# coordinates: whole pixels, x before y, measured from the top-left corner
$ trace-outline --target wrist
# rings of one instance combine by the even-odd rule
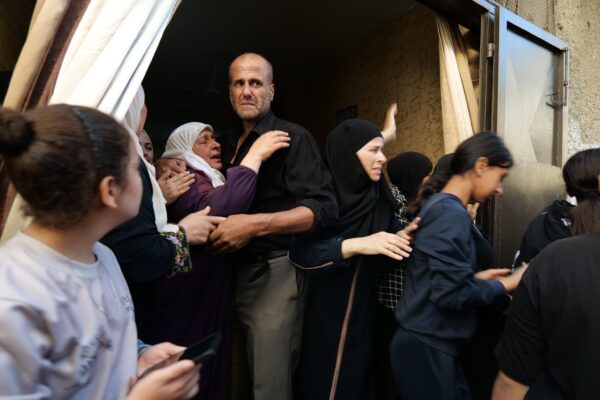
[[[262,163],[262,161],[260,157],[250,154],[248,154],[242,161],[240,164],[258,173],[259,170]]]
[[[359,254],[359,250],[358,247],[360,243],[358,242],[356,238],[353,238],[349,239],[343,240],[341,247],[341,254],[343,259],[347,259]]]
[[[269,226],[269,214],[260,213],[262,214],[248,214],[249,219],[248,223],[252,228],[252,232],[256,232],[254,236],[259,237],[265,236],[270,234],[268,226]]]

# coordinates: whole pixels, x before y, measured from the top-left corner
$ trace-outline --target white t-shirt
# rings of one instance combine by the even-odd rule
[[[130,378],[135,376],[137,360],[137,337],[132,299],[114,254],[104,245],[96,243],[92,249],[98,260],[91,265],[73,261],[26,234],[20,232],[0,249],[0,398],[39,399],[120,399],[125,396]]]

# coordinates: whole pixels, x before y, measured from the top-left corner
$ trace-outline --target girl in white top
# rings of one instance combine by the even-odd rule
[[[140,204],[142,186],[138,171],[139,161],[134,144],[125,129],[110,117],[90,108],[64,105],[56,105],[23,113],[0,108],[0,148],[10,179],[27,203],[26,213],[34,218],[30,225],[0,248],[0,398],[39,399],[155,399],[188,398],[197,393],[198,373],[192,361],[182,361],[151,373],[135,384],[135,378],[147,367],[181,350],[178,346],[165,343],[146,349],[138,359],[133,305],[129,291],[113,253],[97,241],[114,227],[136,215]]]

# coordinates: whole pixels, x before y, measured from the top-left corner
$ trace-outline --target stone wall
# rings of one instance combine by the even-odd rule
[[[597,92],[600,87],[600,69],[598,65],[600,61],[600,0],[500,0],[499,3],[517,14],[558,37],[569,44],[569,108],[568,131],[568,153],[572,154],[580,150],[593,147],[600,147],[600,97]]]
[[[439,72],[438,41],[434,14],[427,8],[417,5],[378,32],[366,38],[348,54],[331,65],[326,66],[315,72],[297,80],[296,86],[289,91],[295,95],[285,99],[285,114],[290,120],[300,121],[309,128],[322,144],[326,135],[335,125],[337,111],[356,105],[358,116],[382,126],[388,104],[397,101],[399,110],[397,120],[398,139],[386,147],[385,152],[388,157],[410,150],[422,152],[434,160],[443,155],[443,140]]]
[[[582,149],[593,147],[600,147],[600,97],[599,93],[600,85],[600,0],[555,0],[555,27],[554,34],[569,44],[569,133],[568,142],[570,154]]]

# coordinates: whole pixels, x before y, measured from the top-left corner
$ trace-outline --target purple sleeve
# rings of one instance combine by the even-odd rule
[[[256,189],[257,175],[253,170],[243,166],[233,167],[228,169],[228,177],[227,181],[224,185],[214,188],[210,180],[204,173],[191,170],[194,174],[195,180],[190,189],[172,204],[169,207],[170,218],[178,221],[193,212],[199,211],[207,206],[211,207],[210,215],[221,216],[225,217],[234,214],[245,213],[249,208],[254,198]]]

